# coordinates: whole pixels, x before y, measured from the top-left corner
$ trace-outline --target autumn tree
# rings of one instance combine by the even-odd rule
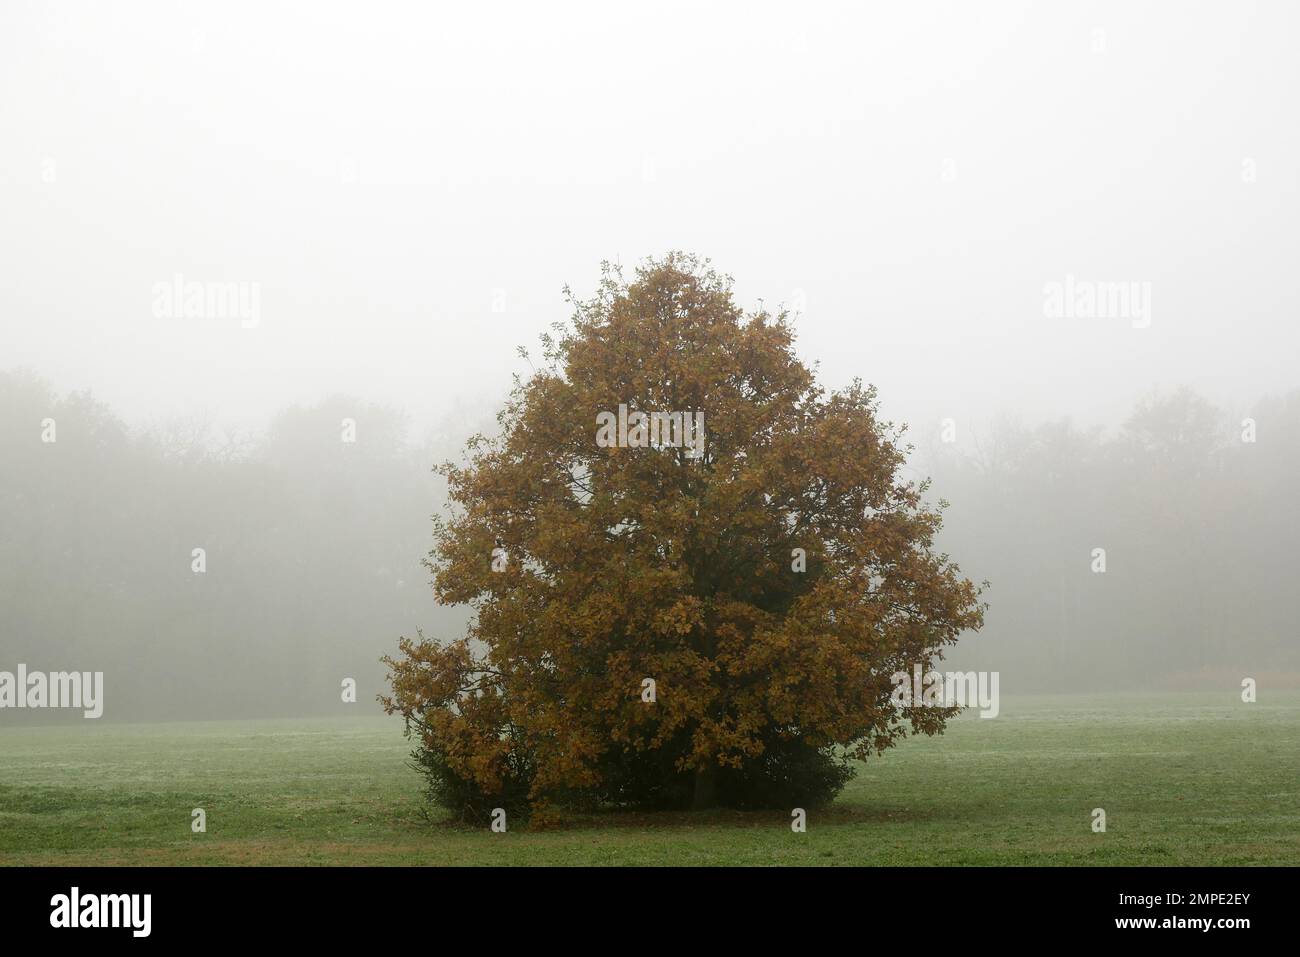
[[[828,393],[795,355],[789,315],[759,310],[746,314],[733,301],[730,281],[693,256],[675,253],[641,266],[630,283],[608,265],[596,296],[573,302],[573,318],[542,338],[544,363],[516,385],[499,418],[499,435],[471,439],[464,463],[443,465],[452,511],[436,521],[430,563],[439,602],[469,604],[475,612],[466,636],[447,644],[405,638],[389,663],[392,690],[383,705],[406,718],[434,798],[458,813],[478,818],[497,805],[524,812],[542,806],[796,806],[828,801],[851,775],[850,760],[885,751],[907,732],[939,733],[953,709],[908,706],[891,698],[894,673],[932,664],[962,631],[982,625],[980,593],[932,543],[941,515],[923,501],[927,484],[903,479],[902,430],[878,419],[875,389],[858,383]]]

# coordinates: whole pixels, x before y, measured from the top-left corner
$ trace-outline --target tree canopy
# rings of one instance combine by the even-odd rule
[[[875,390],[859,383],[828,393],[794,353],[791,316],[738,308],[729,281],[693,256],[674,253],[639,267],[630,283],[608,265],[596,296],[574,302],[574,318],[543,338],[545,364],[516,386],[499,417],[499,435],[472,439],[463,464],[445,464],[452,514],[436,520],[430,565],[439,602],[471,604],[475,613],[464,637],[449,643],[404,639],[390,664],[392,689],[384,707],[407,718],[436,798],[463,813],[599,802],[644,806],[787,806],[829,799],[850,776],[848,758],[885,750],[909,730],[938,733],[952,709],[902,707],[891,700],[892,674],[935,660],[963,632],[983,623],[979,591],[932,543],[941,515],[924,501],[926,485],[899,476],[907,453],[898,428],[878,418]],[[679,414],[703,428],[697,442],[676,441],[665,423]],[[597,441],[598,426],[615,413],[629,421],[619,442]],[[665,424],[655,443],[636,430],[658,414]]]

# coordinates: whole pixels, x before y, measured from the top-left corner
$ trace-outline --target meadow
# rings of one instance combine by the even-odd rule
[[[789,811],[586,815],[543,831],[514,826],[504,835],[456,824],[425,805],[399,720],[378,717],[118,725],[89,721],[67,726],[0,727],[0,864],[11,865],[1200,865],[1300,865],[1300,692],[1273,692],[1248,705],[1230,693],[1002,698],[1001,715],[989,721],[967,712],[940,737],[911,739],[867,764],[831,806],[809,810],[806,834],[791,833]],[[206,833],[191,832],[192,809],[206,811]],[[1106,833],[1093,833],[1092,810],[1106,810]]]

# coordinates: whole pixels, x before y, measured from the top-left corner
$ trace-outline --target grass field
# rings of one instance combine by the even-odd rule
[[[976,865],[1231,865],[1300,863],[1300,693],[1274,694],[1258,704],[1240,704],[1234,695],[1088,696],[1003,700],[999,719],[964,715],[940,738],[911,740],[865,767],[831,807],[809,813],[807,834],[791,833],[788,813],[595,815],[552,830],[495,834],[427,818],[399,722],[381,718],[40,727],[0,727],[0,864],[149,864]],[[207,811],[207,833],[191,833],[191,809]],[[1091,810],[1106,809],[1107,833],[1091,832]]]

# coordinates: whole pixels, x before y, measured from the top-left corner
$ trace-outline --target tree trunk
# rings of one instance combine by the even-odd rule
[[[704,766],[697,768],[695,773],[692,810],[704,810],[716,806],[716,792],[717,770],[716,764],[710,762]]]

